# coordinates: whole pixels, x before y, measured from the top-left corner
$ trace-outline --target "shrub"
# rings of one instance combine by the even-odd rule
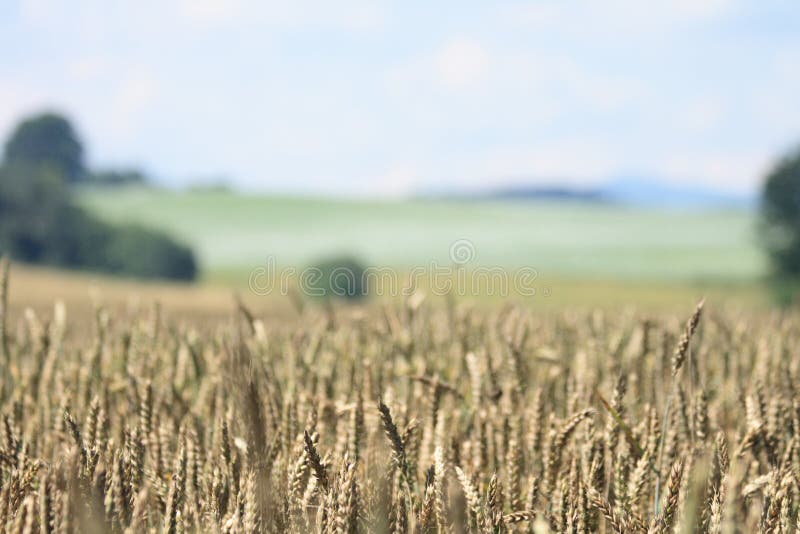
[[[106,271],[144,278],[165,278],[179,280],[193,280],[197,274],[197,266],[191,249],[158,232],[137,226],[124,226],[115,228],[105,248]]]
[[[303,291],[312,296],[325,298],[336,297],[352,300],[357,300],[367,296],[367,289],[364,284],[365,267],[354,257],[344,255],[326,258],[315,263],[305,271],[301,284]]]

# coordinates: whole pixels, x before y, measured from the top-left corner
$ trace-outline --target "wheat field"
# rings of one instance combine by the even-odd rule
[[[794,532],[800,518],[800,400],[796,385],[800,370],[793,352],[800,338],[798,317],[764,311],[735,313],[700,303],[681,317],[638,312],[538,313],[510,306],[473,310],[458,302],[426,300],[420,293],[401,303],[368,304],[361,307],[307,306],[296,319],[274,322],[260,318],[243,303],[225,320],[199,325],[151,306],[131,318],[118,316],[101,306],[73,317],[54,294],[52,312],[8,313],[9,278],[6,264],[0,298],[0,399],[2,403],[0,525],[7,532],[439,532]]]

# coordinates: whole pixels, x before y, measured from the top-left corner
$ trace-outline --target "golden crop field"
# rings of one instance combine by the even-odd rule
[[[8,532],[727,532],[794,532],[799,517],[800,433],[799,364],[793,353],[800,339],[799,317],[762,310],[740,311],[710,302],[681,312],[538,310],[500,304],[475,307],[456,301],[434,301],[417,294],[405,300],[344,307],[308,306],[279,313],[281,320],[263,317],[249,301],[241,301],[233,314],[213,316],[213,307],[231,309],[230,295],[199,298],[191,287],[141,290],[142,301],[167,299],[170,305],[127,308],[102,303],[73,308],[74,286],[38,284],[23,271],[5,272],[0,299],[0,344],[2,420],[0,522]]]

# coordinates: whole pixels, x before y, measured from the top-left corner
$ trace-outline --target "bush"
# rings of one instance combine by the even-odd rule
[[[193,280],[197,274],[197,266],[191,249],[178,243],[161,233],[136,226],[122,226],[114,230],[112,237],[107,244],[105,251],[106,270],[113,273],[124,274],[144,278],[165,278],[179,280]]]
[[[365,267],[356,259],[350,256],[337,256],[318,261],[305,271],[301,285],[304,292],[312,296],[326,298],[337,297],[352,300],[357,300],[367,296],[367,289],[364,284]]]

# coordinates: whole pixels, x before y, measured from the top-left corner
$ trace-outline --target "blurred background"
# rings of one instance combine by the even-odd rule
[[[243,0],[105,1],[10,0],[0,3],[0,136],[5,141],[0,179],[0,250],[12,258],[20,287],[17,298],[53,298],[52,292],[83,294],[91,283],[109,292],[171,294],[189,306],[237,288],[252,297],[252,272],[272,260],[279,267],[386,267],[403,274],[421,266],[453,264],[452,243],[469,242],[472,255],[457,268],[535,268],[537,293],[519,298],[534,305],[692,303],[700,293],[757,305],[791,304],[800,261],[800,12],[793,1],[521,2],[260,2]]]

